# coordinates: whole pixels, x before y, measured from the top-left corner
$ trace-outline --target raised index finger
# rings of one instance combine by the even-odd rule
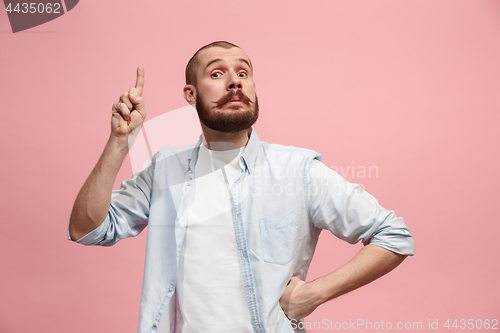
[[[138,66],[137,71],[137,76],[135,88],[137,89],[137,92],[139,96],[142,96],[143,89],[144,83],[144,69],[142,66]]]

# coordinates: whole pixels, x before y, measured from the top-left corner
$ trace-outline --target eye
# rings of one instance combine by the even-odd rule
[[[214,78],[218,78],[222,76],[222,73],[220,72],[215,72],[211,74],[211,77]]]
[[[238,73],[238,76],[242,78],[246,78],[247,77],[247,73],[245,72],[242,72]]]

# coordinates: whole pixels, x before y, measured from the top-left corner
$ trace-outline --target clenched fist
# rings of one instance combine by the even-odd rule
[[[127,139],[131,132],[142,125],[146,116],[146,110],[144,105],[144,101],[142,97],[144,82],[144,68],[140,65],[137,69],[137,74],[136,85],[127,92],[120,96],[119,102],[113,104],[112,110],[111,129],[111,135],[121,139]]]
[[[286,287],[284,293],[280,299],[279,303],[285,314],[290,320],[299,320],[311,314],[319,305],[317,301],[312,283],[307,283],[296,277],[292,277],[289,283]]]

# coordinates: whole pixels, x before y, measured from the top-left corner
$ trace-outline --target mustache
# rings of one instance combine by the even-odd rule
[[[251,99],[244,94],[241,90],[231,90],[230,92],[217,101],[215,102],[217,107],[219,108],[223,106],[225,104],[231,101],[234,96],[236,96],[244,103],[248,105],[254,103]]]

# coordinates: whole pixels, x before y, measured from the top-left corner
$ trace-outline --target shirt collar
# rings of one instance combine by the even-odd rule
[[[256,159],[260,149],[261,141],[252,126],[252,131],[248,142],[245,148],[241,157],[245,167],[248,172],[251,173],[256,162]]]
[[[256,161],[257,156],[260,148],[260,140],[252,126],[252,129],[249,140],[241,156],[241,161],[240,166],[244,167],[250,173],[251,173]],[[202,135],[200,135],[188,159],[188,164],[186,172],[193,171],[197,161],[200,147],[203,141]]]

